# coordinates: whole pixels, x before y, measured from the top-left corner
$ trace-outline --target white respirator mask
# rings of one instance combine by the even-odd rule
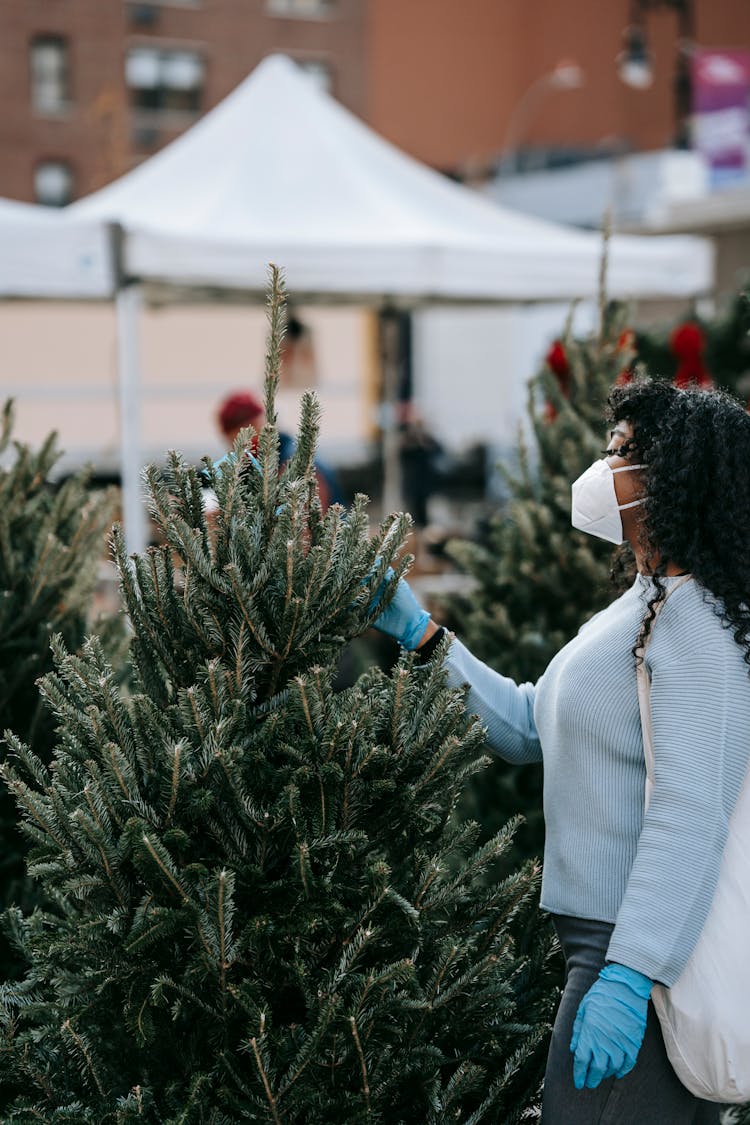
[[[643,500],[639,499],[627,504],[618,505],[614,484],[614,473],[632,471],[646,467],[640,464],[612,468],[603,460],[596,460],[572,485],[572,503],[571,520],[573,527],[617,545],[624,541],[621,511],[642,504]]]

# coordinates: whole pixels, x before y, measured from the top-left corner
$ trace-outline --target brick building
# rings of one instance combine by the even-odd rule
[[[119,175],[175,137],[221,99],[269,52],[282,51],[299,60],[347,106],[395,143],[435,167],[467,175],[496,161],[510,137],[520,150],[532,150],[538,162],[600,153],[664,147],[675,134],[672,89],[677,47],[676,0],[651,1],[645,20],[656,80],[650,90],[629,90],[618,78],[614,62],[633,6],[629,0],[406,0],[4,0],[0,6],[0,195],[59,204],[87,193]],[[746,0],[692,0],[694,40],[702,46],[750,45],[750,6]],[[583,88],[548,93],[529,102],[527,92],[563,59],[575,60],[585,76]]]
[[[62,204],[102,186],[169,142],[228,94],[267,53],[281,51],[295,58],[357,113],[364,112],[363,68],[365,4],[357,0],[34,0],[4,0],[0,6],[0,196]]]
[[[368,38],[368,120],[381,133],[432,166],[458,172],[484,167],[499,156],[510,135],[520,150],[529,148],[539,162],[613,152],[660,149],[670,144],[675,134],[674,84],[680,26],[677,9],[682,8],[692,29],[692,42],[703,47],[750,47],[750,4],[745,0],[639,0],[492,0],[374,0]],[[653,85],[648,89],[629,89],[618,76],[616,58],[622,50],[624,33],[636,9],[640,9],[653,67]],[[572,60],[582,69],[583,87],[528,95],[563,60]]]

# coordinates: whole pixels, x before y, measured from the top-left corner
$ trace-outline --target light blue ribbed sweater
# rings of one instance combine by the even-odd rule
[[[627,965],[668,986],[674,983],[692,952],[710,907],[730,818],[750,757],[750,674],[739,646],[703,598],[703,591],[694,579],[678,587],[662,607],[647,650],[646,665],[652,680],[651,707],[654,737],[656,789],[644,817],[645,769],[633,650],[653,583],[640,574],[628,591],[583,626],[578,635],[555,656],[538,683],[517,685],[474,658],[458,639],[452,642],[445,662],[451,685],[469,684],[467,706],[486,726],[489,747],[510,763],[543,761],[546,835],[541,903],[550,912],[615,923],[606,959]]]

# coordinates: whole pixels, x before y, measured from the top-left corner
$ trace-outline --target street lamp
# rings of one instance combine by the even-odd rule
[[[648,51],[643,27],[639,25],[632,25],[626,29],[624,35],[625,45],[623,50],[616,60],[619,75],[622,81],[631,88],[641,90],[650,88],[653,82],[653,64],[652,57]]]
[[[513,175],[518,170],[518,146],[523,133],[539,104],[550,92],[580,89],[584,85],[585,79],[584,73],[579,65],[571,60],[561,60],[555,66],[553,70],[543,75],[532,83],[519,100],[512,112],[508,124],[499,167],[500,175]]]
[[[694,38],[694,21],[693,0],[631,0],[630,23],[624,33],[623,51],[615,58],[619,76],[624,83],[634,89],[643,90],[650,88],[653,81],[653,59],[648,49],[646,33],[646,18],[649,11],[664,7],[671,8],[677,13],[679,26],[678,49],[674,80],[675,136],[676,147],[684,148],[689,146],[688,124],[691,112],[692,88],[690,66],[690,51]]]

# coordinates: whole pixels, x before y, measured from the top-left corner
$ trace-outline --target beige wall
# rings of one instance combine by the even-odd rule
[[[53,429],[57,429],[69,464],[91,459],[103,470],[116,468],[119,452],[115,317],[108,305],[51,304],[19,302],[0,304],[0,396],[13,395],[17,402],[17,438],[37,444]],[[230,390],[262,388],[266,329],[265,312],[259,307],[178,306],[144,311],[141,338],[143,399],[141,418],[145,459],[160,460],[167,448],[179,448],[194,462],[204,454],[215,456],[224,451],[215,424],[216,405]],[[296,310],[312,331],[316,361],[316,389],[323,408],[321,450],[333,460],[363,461],[368,453],[373,420],[368,399],[376,362],[369,314],[360,310],[314,308]],[[278,407],[281,428],[296,431],[301,390],[286,389],[279,392]]]

